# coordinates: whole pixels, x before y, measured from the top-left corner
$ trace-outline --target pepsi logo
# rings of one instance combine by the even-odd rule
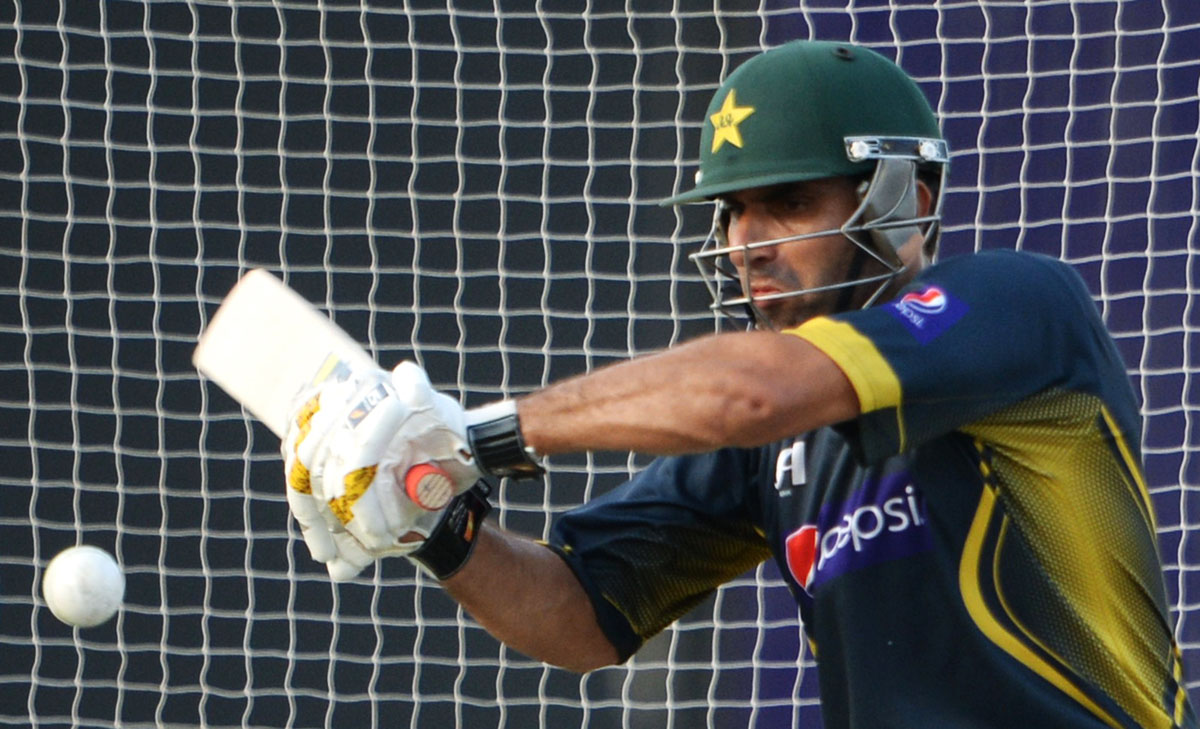
[[[784,538],[784,549],[787,571],[803,593],[811,597],[825,584],[851,572],[875,565],[924,553],[932,549],[933,537],[923,498],[905,470],[868,479],[843,502],[830,502],[822,505],[814,523],[802,524]]]
[[[804,525],[786,538],[786,558],[789,569],[793,577],[801,587],[807,591],[814,574],[817,560],[818,530],[815,525]]]
[[[946,309],[948,300],[944,292],[936,286],[931,286],[920,292],[913,292],[903,295],[899,304],[926,315],[932,315],[940,313]]]
[[[968,306],[937,285],[927,285],[922,290],[907,293],[884,308],[901,321],[917,340],[923,344],[929,343],[947,331],[967,313]]]

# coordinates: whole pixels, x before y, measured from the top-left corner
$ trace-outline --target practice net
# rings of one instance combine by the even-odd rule
[[[35,726],[379,727],[416,726],[574,727],[819,726],[816,678],[792,600],[769,565],[736,580],[652,642],[627,665],[578,677],[502,648],[402,559],[335,587],[309,558],[284,504],[277,440],[190,367],[192,345],[223,294],[248,267],[267,266],[328,311],[385,364],[415,358],[439,386],[472,406],[714,330],[707,293],[686,257],[708,232],[708,210],[659,208],[659,199],[690,185],[705,103],[726,72],[758,50],[797,37],[855,40],[895,57],[923,86],[942,118],[953,152],[943,256],[991,246],[1042,251],[1074,262],[1098,299],[1145,405],[1145,450],[1177,626],[1193,688],[1200,679],[1200,460],[1196,217],[1200,4],[1189,0],[825,0],[751,3],[645,2],[486,3],[237,1],[7,3],[0,7],[0,226],[0,490],[0,724]],[[127,601],[115,621],[75,632],[53,619],[38,583],[50,556],[80,541],[110,549],[127,572]],[[498,523],[537,537],[556,515],[622,481],[646,459],[612,454],[553,459],[545,482],[503,484],[496,495]]]

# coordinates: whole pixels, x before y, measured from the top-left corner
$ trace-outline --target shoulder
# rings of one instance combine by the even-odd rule
[[[942,260],[925,269],[922,275],[951,274],[966,273],[978,275],[1003,275],[1008,276],[1019,274],[1035,278],[1064,276],[1078,278],[1073,268],[1063,261],[1043,254],[1004,249],[980,251],[972,254],[961,255]],[[1011,284],[1019,284],[1021,280],[1013,280]]]
[[[1052,302],[1064,303],[1070,301],[1091,303],[1092,298],[1082,278],[1072,266],[1058,259],[1041,254],[1009,250],[988,250],[946,259],[924,269],[915,280],[916,285],[940,285],[952,290],[959,296],[976,301],[991,300],[1042,307]]]

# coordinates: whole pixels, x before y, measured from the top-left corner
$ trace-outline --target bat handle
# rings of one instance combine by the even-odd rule
[[[405,475],[404,480],[405,491],[410,500],[422,508],[431,511],[436,511],[445,507],[453,497],[455,489],[453,481],[446,471],[431,463],[423,463],[412,466]]]

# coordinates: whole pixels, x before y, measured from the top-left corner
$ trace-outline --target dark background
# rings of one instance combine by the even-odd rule
[[[607,2],[511,3],[104,2],[20,3],[0,1],[0,665],[0,723],[43,726],[816,726],[815,673],[803,652],[795,607],[768,566],[737,581],[647,647],[628,665],[580,677],[543,666],[499,646],[402,559],[335,587],[311,561],[285,509],[276,439],[189,365],[199,330],[241,272],[266,265],[323,308],[387,364],[410,357],[427,367],[436,385],[474,405],[713,330],[707,293],[686,258],[708,232],[709,210],[659,208],[657,200],[690,185],[704,108],[724,73],[761,48],[799,37],[856,40],[896,58],[930,94],[954,153],[942,255],[1017,247],[1067,258],[1085,276],[1115,335],[1144,405],[1146,463],[1192,688],[1200,678],[1200,505],[1196,203],[1200,5],[1187,0],[938,3],[834,0],[794,3]],[[127,600],[116,621],[75,632],[52,617],[40,596],[40,574],[54,553],[78,542],[113,551],[127,574]],[[609,454],[556,459],[545,483],[502,485],[495,517],[507,527],[543,535],[552,516],[620,482],[645,459]]]

